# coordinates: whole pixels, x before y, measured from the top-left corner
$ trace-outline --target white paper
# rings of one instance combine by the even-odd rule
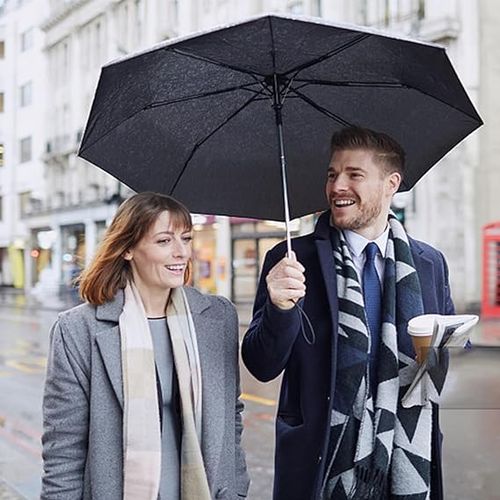
[[[402,406],[408,408],[414,406],[421,406],[425,405],[430,401],[437,403],[439,400],[441,387],[437,388],[429,374],[429,370],[438,368],[439,362],[439,356],[443,355],[443,349],[451,347],[458,347],[463,348],[469,339],[471,329],[478,322],[479,318],[477,315],[442,315],[436,317],[431,343],[428,355],[425,361],[420,365],[412,382],[402,399]]]

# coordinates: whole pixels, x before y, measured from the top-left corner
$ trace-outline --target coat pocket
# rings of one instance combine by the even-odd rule
[[[285,412],[280,412],[277,414],[277,418],[287,425],[291,427],[295,427],[299,426],[303,424],[303,419],[301,415],[293,413]]]

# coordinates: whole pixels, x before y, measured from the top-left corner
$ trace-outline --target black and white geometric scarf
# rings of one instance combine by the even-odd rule
[[[394,214],[389,214],[389,234],[385,260],[382,323],[378,352],[376,401],[372,396],[369,380],[368,359],[372,348],[359,278],[343,234],[332,227],[332,243],[336,267],[339,310],[338,345],[336,365],[336,381],[331,420],[328,461],[322,493],[322,500],[356,499],[429,500],[430,494],[432,404],[407,408],[401,407],[401,399],[417,371],[414,348],[407,332],[407,320],[424,313],[421,288],[405,230]]]

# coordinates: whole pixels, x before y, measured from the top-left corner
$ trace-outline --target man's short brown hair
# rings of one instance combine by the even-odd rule
[[[398,172],[403,179],[405,163],[405,152],[399,143],[387,134],[358,126],[352,126],[341,129],[333,134],[331,140],[331,157],[337,151],[341,150],[360,149],[371,150],[374,154],[375,160],[383,166],[386,174]]]

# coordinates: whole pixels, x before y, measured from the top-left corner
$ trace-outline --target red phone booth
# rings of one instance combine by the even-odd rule
[[[482,317],[487,318],[496,318],[500,317],[500,221],[485,225],[483,228],[483,269],[482,292]]]

